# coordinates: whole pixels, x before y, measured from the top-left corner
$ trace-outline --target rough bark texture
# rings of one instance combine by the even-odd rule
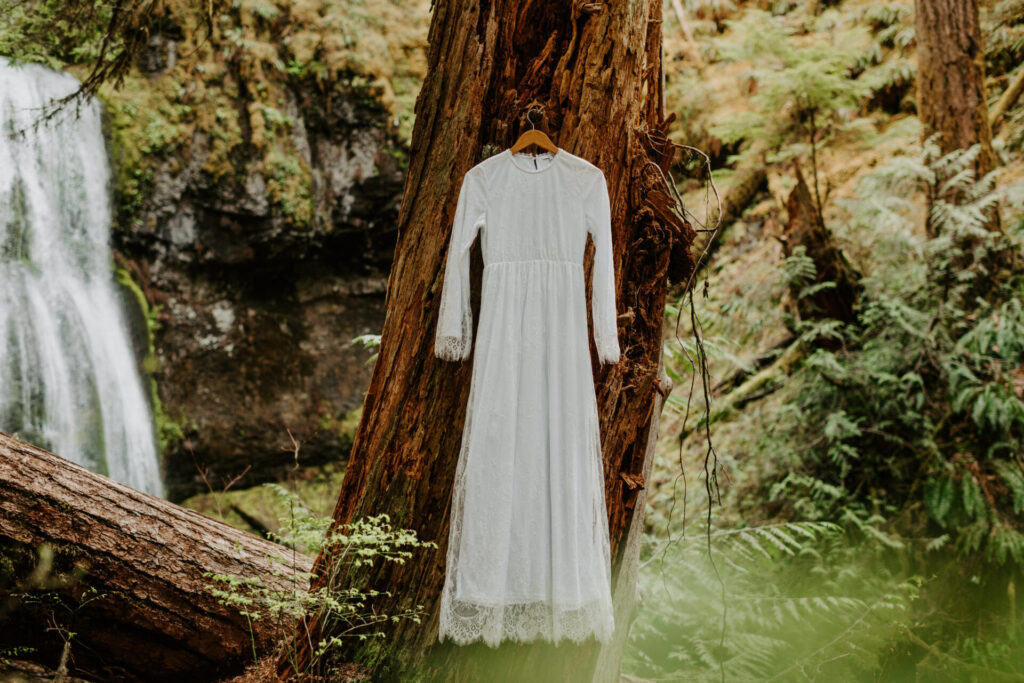
[[[219,603],[204,587],[211,582],[203,573],[236,574],[260,578],[264,585],[290,585],[286,579],[271,576],[271,570],[286,568],[267,559],[271,556],[290,557],[291,551],[190,510],[137,491],[6,434],[0,435],[0,648],[35,646],[42,659],[55,651],[54,663],[63,642],[56,631],[46,629],[55,625],[74,632],[69,654],[75,672],[94,680],[209,681],[241,671],[256,652],[267,652],[280,636],[269,622],[255,620],[252,638],[246,618]],[[35,566],[35,549],[46,543],[54,552],[53,576],[85,571],[84,576],[56,590],[63,605],[56,610],[20,596],[32,582],[25,579]],[[299,570],[308,571],[312,560],[301,555],[296,558]],[[88,589],[96,589],[101,597],[95,599]]]
[[[815,283],[831,281],[836,286],[820,290],[813,294],[797,300],[796,305],[802,319],[831,318],[849,323],[855,322],[854,305],[862,288],[859,273],[851,266],[842,252],[835,244],[831,233],[821,221],[820,216],[799,166],[795,164],[796,185],[789,195],[786,204],[788,215],[784,244],[784,253],[788,258],[797,246],[804,246],[808,257],[813,260],[817,272]],[[803,285],[793,287],[794,299]]]
[[[673,157],[661,96],[661,2],[558,3],[512,2],[469,4],[441,0],[435,4],[429,37],[428,73],[417,102],[409,173],[399,219],[399,235],[386,298],[386,317],[378,357],[335,514],[336,525],[370,514],[389,513],[393,523],[415,529],[420,538],[438,541],[438,550],[424,551],[404,565],[385,564],[347,582],[392,591],[394,596],[377,604],[388,614],[422,604],[427,616],[421,625],[405,620],[388,625],[387,638],[353,643],[340,657],[369,665],[378,680],[592,680],[601,650],[594,641],[578,646],[544,644],[458,647],[437,643],[438,601],[444,578],[451,492],[473,363],[454,364],[435,359],[432,351],[446,249],[462,175],[485,156],[510,146],[527,125],[525,114],[532,104],[544,105],[544,129],[559,146],[594,163],[605,172],[611,200],[622,360],[612,367],[598,367],[595,348],[591,348],[600,415],[614,576],[616,583],[630,530],[642,516],[649,434],[659,400],[659,367],[667,278],[683,282],[694,268],[689,251],[695,232],[675,213],[662,179]],[[478,244],[472,258],[474,317],[477,321],[481,262]],[[632,598],[635,586],[619,587],[615,599]],[[588,244],[584,269],[589,284],[593,250]],[[281,661],[281,678],[291,675],[288,662]],[[332,559],[320,556],[316,567],[321,571]]]
[[[996,167],[996,160],[991,144],[992,133],[987,109],[984,85],[984,53],[980,30],[977,0],[915,0],[918,71],[917,93],[918,115],[924,126],[924,137],[940,133],[940,149],[945,153],[980,143],[982,148],[975,165],[976,177],[981,177]],[[990,229],[999,229],[998,212],[993,212]]]

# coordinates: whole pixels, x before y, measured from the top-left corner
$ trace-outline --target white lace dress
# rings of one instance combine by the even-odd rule
[[[514,155],[507,149],[471,167],[462,180],[446,262],[435,348],[436,357],[454,361],[468,360],[474,340],[470,304],[470,249],[479,231],[484,263],[480,309],[467,410],[451,503],[451,523],[438,637],[464,644],[479,639],[494,647],[501,641],[610,639],[613,631],[608,527],[597,405],[590,360],[583,260],[588,233],[595,244],[592,290],[592,312],[596,350],[602,364],[619,361],[609,196],[604,173],[595,165],[568,152]]]

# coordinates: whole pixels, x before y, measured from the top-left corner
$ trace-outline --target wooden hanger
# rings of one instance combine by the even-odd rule
[[[559,148],[544,132],[533,127],[533,122],[530,118],[533,108],[527,112],[527,118],[532,128],[522,133],[510,149],[511,153],[515,154],[527,147],[534,145],[553,153],[557,154]]]

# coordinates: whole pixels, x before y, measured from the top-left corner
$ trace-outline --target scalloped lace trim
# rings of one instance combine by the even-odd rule
[[[484,605],[462,600],[442,601],[440,639],[448,638],[460,646],[479,640],[491,647],[497,647],[500,642],[509,640],[524,643],[539,639],[547,640],[556,644],[564,639],[578,643],[592,636],[602,642],[609,642],[614,630],[613,615],[609,601],[598,600],[576,608],[562,607],[544,601],[498,605]]]

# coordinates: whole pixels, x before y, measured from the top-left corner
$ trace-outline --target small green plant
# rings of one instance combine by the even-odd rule
[[[25,655],[35,652],[35,648],[24,646],[13,646],[15,647],[4,648],[0,649],[0,666],[6,667],[10,667],[14,660],[18,659]]]
[[[377,334],[364,334],[353,338],[350,343],[352,345],[361,344],[364,349],[379,347],[381,338],[381,335]],[[379,354],[375,352],[364,362],[368,365],[372,365],[376,360]]]
[[[344,638],[379,638],[384,636],[378,625],[407,618],[419,623],[422,613],[421,606],[391,614],[370,607],[369,602],[379,596],[391,596],[390,592],[352,587],[336,589],[338,575],[343,572],[358,572],[377,561],[404,563],[416,548],[437,548],[437,543],[417,540],[414,531],[394,528],[386,514],[369,517],[334,527],[332,517],[320,517],[312,513],[298,496],[276,482],[263,485],[275,493],[288,509],[288,513],[280,518],[281,529],[269,534],[272,540],[293,551],[291,556],[274,556],[269,558],[275,566],[268,581],[255,577],[209,573],[204,575],[213,582],[206,587],[222,604],[233,607],[249,621],[251,634],[253,622],[262,619],[272,619],[283,633],[289,633],[297,623],[315,623],[320,633],[340,634],[327,637],[311,636],[314,645],[308,666],[301,666],[293,640],[288,650],[296,671],[301,675],[311,671],[323,670],[325,659],[332,649],[342,644]],[[335,574],[320,582],[321,588],[310,589],[313,573],[296,569],[299,553],[311,556],[327,553],[334,558],[328,565]],[[253,638],[253,657],[258,658]]]
[[[37,561],[28,574],[8,590],[0,590],[0,619],[7,618],[6,610],[29,610],[46,621],[45,631],[56,635],[61,640],[61,650],[54,680],[64,681],[71,663],[71,649],[77,635],[81,616],[93,602],[104,600],[109,593],[101,593],[95,586],[89,585],[86,570],[71,559],[67,548],[55,548],[49,544],[43,543],[35,550]],[[24,646],[15,646],[0,650],[0,666],[10,666],[11,659],[35,652],[37,648]],[[71,555],[77,552],[72,548]]]

